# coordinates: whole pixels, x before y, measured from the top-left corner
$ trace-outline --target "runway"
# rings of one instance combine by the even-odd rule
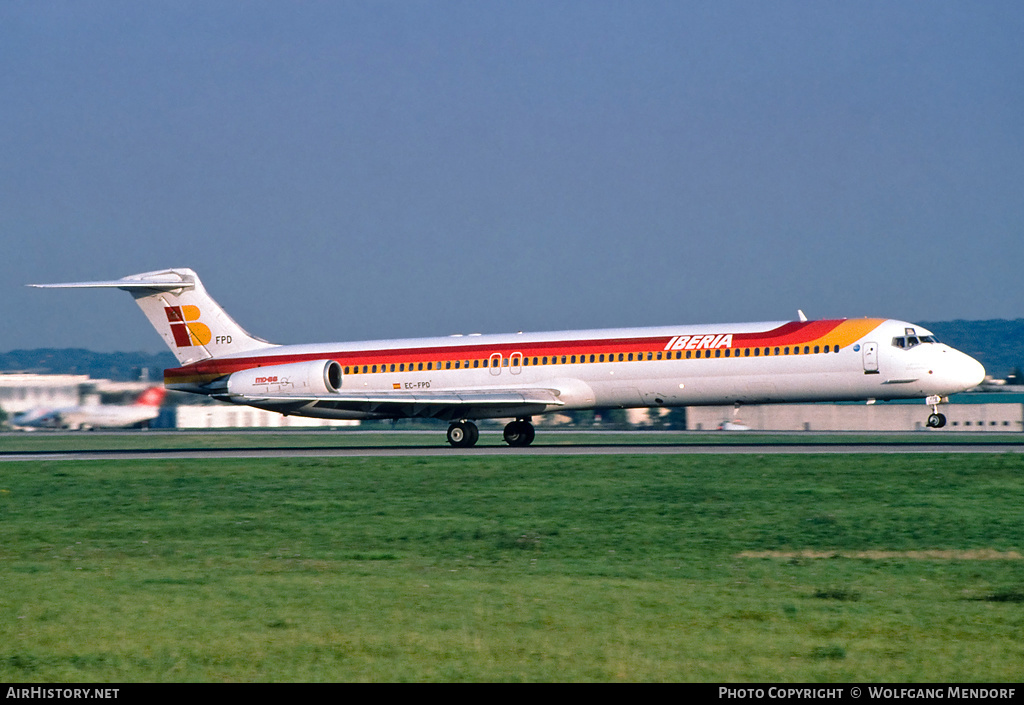
[[[537,444],[524,448],[512,448],[503,444],[483,445],[468,449],[457,449],[444,445],[409,445],[289,446],[269,447],[179,448],[0,451],[0,461],[173,460],[312,458],[352,458],[449,457],[453,458],[648,455],[748,455],[813,454],[836,455],[865,454],[947,454],[1024,453],[1024,442],[908,442],[903,440],[888,442],[799,442],[773,440],[769,441],[716,443],[631,443]]]

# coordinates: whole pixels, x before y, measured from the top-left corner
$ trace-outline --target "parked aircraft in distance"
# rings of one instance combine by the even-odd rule
[[[166,387],[156,386],[146,389],[132,405],[97,404],[57,408],[37,407],[16,415],[11,419],[11,425],[17,428],[28,429],[46,428],[51,429],[64,429],[123,428],[146,425],[158,416],[166,393]]]
[[[535,437],[531,416],[579,409],[923,398],[932,410],[927,426],[942,427],[946,420],[937,407],[949,394],[977,386],[985,376],[980,362],[937,341],[928,330],[902,321],[876,318],[657,327],[497,335],[479,335],[307,345],[275,345],[247,334],[207,293],[194,270],[182,268],[131,275],[118,280],[31,286],[46,288],[114,288],[129,291],[182,365],[164,372],[165,387],[286,414],[329,419],[435,418],[450,421],[446,440],[455,447],[470,447],[478,441],[477,419],[513,418],[504,428],[504,440],[511,446],[528,446]]]

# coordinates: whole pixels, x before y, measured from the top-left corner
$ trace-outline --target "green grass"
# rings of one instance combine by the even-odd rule
[[[1024,526],[1024,458],[1016,454],[959,455],[503,457],[303,459],[283,460],[11,462],[0,465],[0,681],[775,681],[947,682],[1018,681],[1024,669]]]

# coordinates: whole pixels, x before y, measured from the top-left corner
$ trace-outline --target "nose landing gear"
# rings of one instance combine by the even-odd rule
[[[945,426],[947,421],[945,415],[939,412],[938,407],[944,399],[939,396],[928,396],[925,402],[932,407],[932,414],[929,415],[927,422],[928,428],[941,428]]]

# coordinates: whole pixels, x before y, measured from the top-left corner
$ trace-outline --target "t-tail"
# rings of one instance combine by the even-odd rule
[[[266,349],[276,346],[247,333],[208,294],[194,271],[187,268],[176,268],[126,276],[119,280],[87,282],[29,285],[39,288],[116,288],[130,293],[181,364],[186,365],[208,359]]]
[[[164,386],[152,386],[145,390],[138,398],[135,402],[133,406],[156,407],[161,407],[167,391]]]

